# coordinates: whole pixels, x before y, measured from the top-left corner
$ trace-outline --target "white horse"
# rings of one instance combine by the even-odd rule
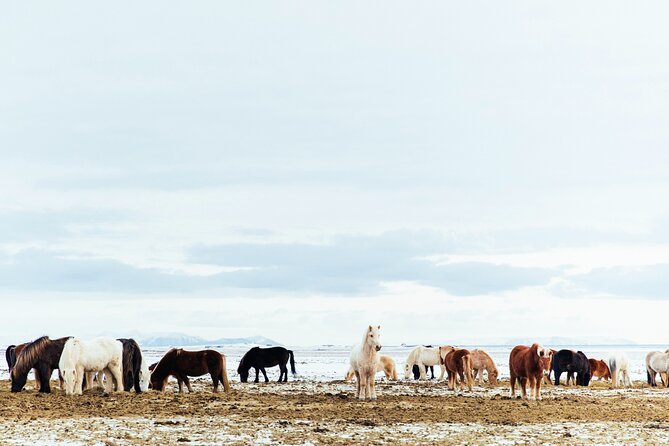
[[[417,365],[419,370],[421,380],[427,379],[425,368],[427,366],[441,366],[441,374],[439,380],[443,380],[445,369],[444,365],[440,361],[439,347],[429,347],[419,346],[412,350],[407,358],[405,365],[405,379],[409,379],[414,365]]]
[[[609,366],[612,378],[612,387],[614,388],[619,387],[622,379],[622,386],[631,386],[631,382],[629,376],[629,364],[627,356],[621,352],[611,353],[609,360]]]
[[[105,392],[108,393],[113,390],[114,379],[118,385],[117,390],[123,390],[122,371],[122,343],[112,338],[100,337],[90,341],[84,341],[78,338],[72,338],[66,342],[59,363],[59,368],[63,376],[65,387],[65,391],[67,395],[77,394],[81,395],[84,376],[86,374],[91,377],[93,373],[101,372],[105,373],[113,379],[107,379],[105,385]],[[91,386],[91,380],[88,380],[88,385]]]
[[[350,356],[350,365],[354,372],[357,382],[357,392],[356,397],[360,399],[368,398],[374,400],[377,398],[375,388],[375,375],[378,362],[378,352],[381,348],[380,335],[380,326],[374,327],[370,325],[364,334],[361,344],[353,347]]]
[[[667,386],[668,384],[664,378],[669,371],[669,349],[664,352],[656,351],[649,352],[645,357],[648,383],[655,388],[657,385],[656,378],[656,374],[659,373],[663,386]]]
[[[143,392],[148,391],[149,387],[151,373],[149,369],[149,365],[146,360],[146,359],[143,353],[142,356],[141,366],[139,374],[139,380],[140,390]]]

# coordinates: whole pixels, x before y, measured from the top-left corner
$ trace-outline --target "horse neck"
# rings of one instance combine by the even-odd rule
[[[367,340],[366,335],[364,341],[363,339],[362,350],[361,348],[362,353],[365,358],[373,359],[377,357],[378,352],[374,346],[366,342]]]

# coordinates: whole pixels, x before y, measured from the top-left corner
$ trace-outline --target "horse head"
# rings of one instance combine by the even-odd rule
[[[366,331],[364,344],[376,350],[377,352],[381,350],[382,347],[380,339],[380,325],[376,326],[369,325],[368,330]]]
[[[27,374],[17,375],[14,368],[10,373],[11,388],[11,392],[18,392],[22,391],[26,384],[27,380]]]

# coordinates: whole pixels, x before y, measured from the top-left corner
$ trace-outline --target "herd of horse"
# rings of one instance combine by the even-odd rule
[[[587,357],[582,351],[548,349],[536,343],[530,346],[518,345],[511,350],[509,357],[510,384],[512,397],[516,397],[516,384],[520,385],[523,398],[541,400],[541,383],[550,383],[552,373],[555,386],[560,384],[562,373],[567,373],[567,386],[571,383],[581,386],[588,386],[593,378],[611,381],[612,387],[631,386],[629,374],[629,361],[624,353],[612,353],[607,361]],[[410,352],[405,363],[405,379],[410,379],[412,372],[415,379],[427,379],[427,370],[436,366],[441,368],[440,381],[447,375],[448,389],[457,391],[456,386],[462,391],[466,388],[471,391],[475,379],[482,385],[484,372],[487,374],[489,383],[496,386],[499,374],[497,367],[488,353],[479,349],[470,350],[451,346],[418,346]],[[381,355],[380,326],[370,326],[366,329],[361,343],[353,347],[350,357],[350,368],[345,379],[349,381],[354,375],[358,382],[356,397],[360,399],[376,399],[374,375],[382,370],[387,379],[396,379],[395,363],[389,356]],[[669,349],[663,352],[655,351],[646,354],[647,381],[649,385],[656,386],[658,373],[663,386],[669,387]],[[528,383],[530,390],[529,397],[527,393]]]
[[[116,391],[133,391],[140,393],[149,389],[163,392],[170,377],[176,378],[181,393],[184,385],[192,392],[189,378],[210,375],[215,393],[221,384],[225,393],[230,391],[225,355],[215,350],[188,351],[180,348],[169,349],[158,362],[148,365],[137,342],[132,339],[115,339],[104,337],[88,340],[72,337],[54,339],[44,336],[31,342],[9,346],[6,351],[12,392],[19,392],[25,387],[30,370],[34,373],[36,389],[46,394],[51,391],[50,382],[53,371],[57,369],[61,388],[68,395],[79,395],[96,385],[103,387],[105,393]],[[510,350],[509,365],[511,396],[516,396],[516,383],[520,386],[523,398],[541,400],[541,383],[551,383],[551,373],[555,385],[559,385],[562,374],[567,373],[566,383],[587,387],[593,378],[611,381],[613,387],[631,386],[628,358],[622,353],[612,354],[607,361],[587,357],[582,351],[548,349],[536,343],[529,346],[519,345]],[[492,385],[497,385],[499,372],[491,356],[480,348],[471,350],[447,345],[437,346],[418,346],[409,353],[404,366],[404,379],[427,379],[427,371],[431,369],[434,379],[434,366],[441,369],[440,381],[446,376],[449,390],[457,391],[472,390],[476,379],[481,386],[485,374]],[[392,357],[381,354],[381,327],[369,325],[365,331],[361,342],[352,349],[350,356],[350,367],[345,379],[349,380],[355,377],[357,382],[356,397],[360,399],[376,399],[375,375],[382,371],[388,380],[398,380],[397,367]],[[289,363],[292,374],[296,374],[294,352],[283,347],[253,347],[241,358],[237,371],[241,382],[248,382],[251,368],[255,369],[255,383],[259,381],[260,372],[268,383],[266,368],[279,366],[279,382],[287,382]],[[654,351],[645,356],[648,385],[657,386],[658,373],[663,386],[669,387],[669,349],[663,352]]]
[[[90,389],[96,384],[103,387],[105,393],[136,390],[137,394],[150,389],[165,391],[169,377],[176,378],[181,393],[184,385],[192,392],[189,377],[197,377],[210,374],[214,392],[218,392],[219,384],[223,385],[224,392],[230,391],[225,355],[213,350],[188,351],[180,348],[173,348],[166,352],[158,362],[148,365],[137,342],[132,339],[115,339],[104,337],[88,340],[72,337],[54,339],[44,336],[34,341],[17,345],[10,345],[6,350],[12,392],[20,392],[25,388],[30,370],[34,373],[36,389],[43,393],[51,393],[50,381],[53,371],[58,370],[60,385],[67,395],[81,395],[83,390]],[[237,370],[242,382],[246,382],[251,368],[256,368],[256,383],[260,371],[268,382],[265,368],[279,365],[281,372],[280,380],[287,381],[287,363],[290,362],[292,374],[296,373],[293,352],[282,347],[261,348],[253,347],[243,356]]]

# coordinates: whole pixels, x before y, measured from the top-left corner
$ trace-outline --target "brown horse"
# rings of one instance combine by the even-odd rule
[[[520,381],[523,397],[527,398],[526,386],[528,381],[530,385],[530,398],[541,399],[540,390],[542,378],[545,370],[549,370],[550,366],[550,350],[546,349],[535,343],[530,347],[519,345],[513,348],[510,354],[509,362],[511,393],[512,397],[515,397],[515,386],[516,380]]]
[[[602,379],[607,380],[611,380],[611,373],[609,368],[605,361],[601,360],[598,360],[590,358],[589,361],[591,369],[592,378],[597,377],[601,381]]]
[[[473,378],[476,380],[478,376],[479,385],[481,385],[483,381],[483,372],[486,371],[488,375],[488,380],[491,385],[497,385],[498,370],[489,354],[481,349],[476,349],[471,351]]]
[[[6,352],[6,359],[8,366],[8,373],[11,375],[12,370],[17,362],[17,358],[26,346],[31,343],[24,343],[17,345],[11,345],[7,347]],[[39,391],[40,385],[39,373],[37,369],[33,369],[35,380],[35,389]]]
[[[448,374],[448,388],[451,390],[455,390],[456,382],[459,377],[460,389],[464,391],[465,381],[469,391],[472,391],[473,384],[472,369],[472,360],[470,351],[466,349],[460,349],[449,347],[440,347],[440,358],[443,352],[448,351],[443,358],[443,364]]]
[[[28,374],[31,369],[36,369],[36,379],[39,379],[39,391],[43,393],[51,393],[50,382],[53,369],[59,369],[59,362],[65,344],[71,337],[66,337],[53,340],[46,336],[44,336],[25,346],[17,358],[10,375],[12,392],[20,392],[24,387],[26,383]],[[61,388],[64,386],[61,380]]]
[[[158,391],[165,391],[165,387],[170,376],[174,376],[177,380],[180,394],[183,390],[183,383],[185,383],[190,393],[192,390],[188,376],[201,376],[208,373],[210,374],[213,382],[214,392],[218,392],[218,388],[219,382],[223,384],[224,390],[226,393],[230,391],[230,387],[226,367],[226,360],[224,355],[214,350],[190,351],[186,351],[182,349],[170,349],[155,366],[151,374],[150,385],[151,388]]]

